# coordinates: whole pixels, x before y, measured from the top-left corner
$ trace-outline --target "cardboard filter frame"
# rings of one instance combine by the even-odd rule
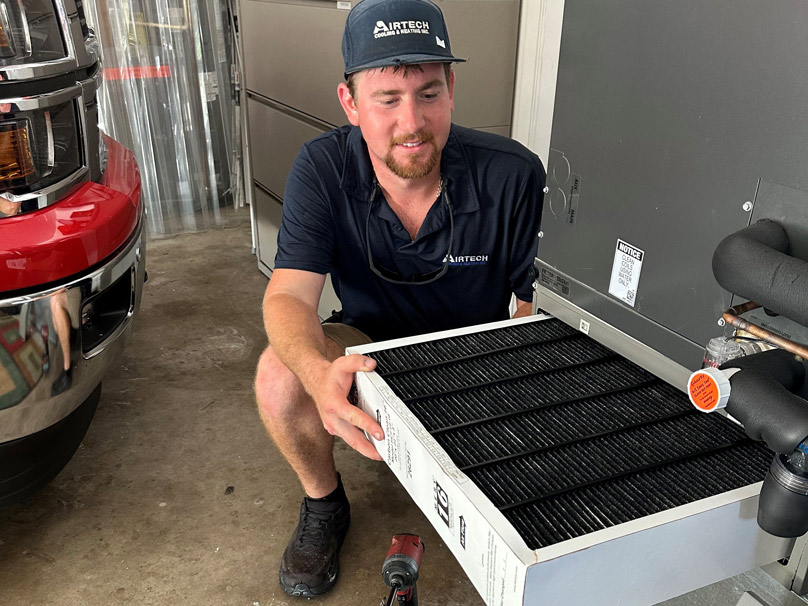
[[[378,373],[357,373],[356,382],[359,407],[378,420],[386,433],[383,442],[369,438],[392,471],[440,535],[488,606],[588,606],[592,604],[619,604],[623,606],[649,606],[788,556],[794,541],[771,536],[759,529],[756,520],[760,482],[535,550],[530,549],[513,526],[473,482],[459,468]],[[551,316],[536,315],[528,317],[349,348],[345,352],[364,354],[449,337],[502,328],[513,324],[547,321]]]

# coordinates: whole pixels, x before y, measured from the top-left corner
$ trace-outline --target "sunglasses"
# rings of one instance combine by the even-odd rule
[[[450,230],[448,247],[441,266],[426,273],[407,276],[374,263],[370,242],[370,219],[372,210],[375,204],[378,184],[374,178],[373,188],[370,196],[366,221],[366,239],[367,261],[370,269],[376,276],[388,282],[403,285],[422,285],[431,283],[445,275],[448,270],[453,240],[454,225],[451,205],[445,184],[441,182],[441,197],[447,208]]]

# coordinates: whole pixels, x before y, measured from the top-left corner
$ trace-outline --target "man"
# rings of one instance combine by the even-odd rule
[[[264,299],[264,318],[270,343],[259,362],[255,387],[260,413],[267,430],[300,479],[305,491],[299,523],[281,561],[280,583],[291,595],[312,596],[327,592],[337,580],[339,552],[349,525],[349,506],[332,455],[333,435],[371,459],[382,460],[363,432],[384,439],[381,425],[346,400],[355,372],[372,370],[376,362],[361,355],[343,356],[346,346],[507,318],[511,292],[517,296],[517,316],[530,314],[533,266],[545,176],[539,157],[512,140],[451,125],[455,76],[449,64],[464,60],[453,57],[442,13],[430,0],[363,0],[348,15],[343,41],[346,82],[338,86],[338,97],[350,124],[322,135],[302,146],[287,182],[275,270]],[[342,324],[319,324],[317,308],[327,272],[343,305]]]

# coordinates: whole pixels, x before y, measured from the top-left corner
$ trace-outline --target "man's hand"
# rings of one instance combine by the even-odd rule
[[[346,399],[351,388],[355,372],[370,372],[377,366],[375,360],[358,354],[339,357],[327,367],[325,375],[316,388],[310,391],[324,426],[329,434],[341,437],[347,444],[360,453],[373,460],[383,460],[375,448],[362,432],[362,430],[380,440],[384,439],[384,434],[380,425],[372,418],[356,406],[351,405]]]

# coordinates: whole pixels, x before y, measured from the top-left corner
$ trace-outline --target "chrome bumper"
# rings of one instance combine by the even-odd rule
[[[30,435],[50,426],[67,416],[86,400],[108,371],[130,337],[134,318],[140,305],[145,274],[145,239],[142,220],[133,237],[121,251],[101,266],[78,278],[40,292],[4,299],[0,291],[0,443]],[[66,388],[63,373],[65,356],[63,343],[68,346],[70,361],[70,386]]]

